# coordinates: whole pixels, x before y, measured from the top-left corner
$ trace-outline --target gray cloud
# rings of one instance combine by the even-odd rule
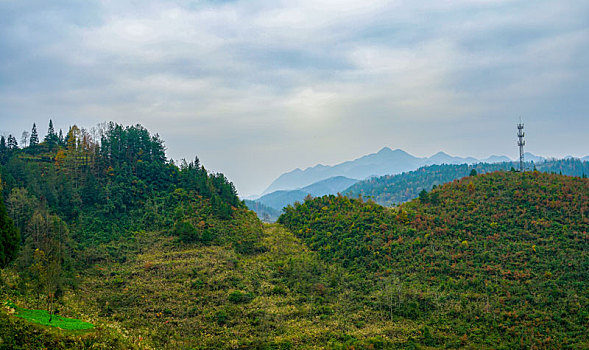
[[[103,120],[143,124],[166,139],[169,157],[191,159],[197,154],[208,168],[226,173],[243,195],[261,191],[273,178],[293,168],[325,163],[332,164],[375,151],[386,145],[426,156],[442,150],[459,155],[515,154],[513,125],[519,115],[527,122],[529,151],[546,155],[589,154],[588,121],[589,4],[583,1],[426,1],[407,2],[342,0],[338,1],[84,1],[50,1],[2,1],[0,9],[0,129],[19,134],[34,123],[45,125],[50,117],[63,128],[75,123],[89,127]]]

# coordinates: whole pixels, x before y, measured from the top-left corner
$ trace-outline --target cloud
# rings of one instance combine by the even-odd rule
[[[64,128],[74,123],[89,126],[108,119],[130,124],[141,123],[165,138],[171,158],[192,158],[196,153],[208,168],[226,173],[243,195],[261,191],[273,178],[293,168],[343,161],[391,145],[423,156],[441,150],[460,155],[484,156],[512,152],[512,125],[519,114],[538,127],[529,144],[537,154],[584,154],[589,145],[583,132],[588,127],[587,112],[589,41],[588,4],[583,1],[358,1],[354,0],[334,1],[162,1],[39,1],[0,1],[0,127],[18,134],[35,122],[41,125],[51,117]],[[578,126],[570,131],[562,123]]]

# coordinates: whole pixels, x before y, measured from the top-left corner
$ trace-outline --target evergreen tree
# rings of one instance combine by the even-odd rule
[[[52,121],[50,118],[48,129],[48,136],[55,135],[55,133]]]
[[[428,198],[429,196],[426,190],[424,188],[419,194],[419,198],[422,203],[427,203],[429,198]]]
[[[18,148],[18,143],[15,137],[10,134],[8,137],[7,142],[7,146],[9,150],[13,150]]]
[[[38,135],[36,127],[36,125],[34,122],[32,129],[29,144],[30,147],[34,147],[38,145],[39,141]]]
[[[60,147],[61,146],[65,146],[65,142],[62,130],[61,128],[59,131],[58,139]]]
[[[55,132],[52,120],[50,120],[49,123],[48,132],[44,139],[44,140],[45,141],[51,150],[54,147],[59,143],[59,139],[56,133]]]
[[[12,219],[8,215],[4,203],[3,196],[0,194],[0,269],[6,267],[16,256],[20,239],[19,234],[13,223]]]

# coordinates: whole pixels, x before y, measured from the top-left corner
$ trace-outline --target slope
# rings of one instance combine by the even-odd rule
[[[428,346],[466,346],[478,348],[562,347],[583,348],[589,345],[586,328],[589,317],[589,195],[589,180],[536,172],[522,173],[499,172],[464,178],[439,187],[420,199],[405,204],[396,209],[383,208],[374,203],[334,196],[318,198],[290,208],[278,219],[301,238],[326,261],[340,263],[361,277],[382,281],[382,292],[392,319],[418,321],[423,327],[418,342]]]
[[[71,127],[66,140],[58,139],[31,147],[1,149],[0,170],[8,211],[23,234],[19,256],[1,275],[0,300],[10,300],[23,309],[46,309],[49,313],[90,322],[97,327],[90,333],[76,335],[37,327],[2,310],[0,314],[0,348],[105,348],[181,349],[186,348],[295,348],[392,347],[406,343],[419,329],[415,321],[391,322],[373,302],[374,295],[365,292],[364,283],[348,278],[348,271],[336,263],[326,263],[290,233],[277,226],[263,226],[235,195],[235,190],[223,175],[210,173],[196,160],[176,165],[165,158],[163,142],[140,126],[125,127],[112,123],[107,125],[100,140],[93,140],[85,130]]]
[[[68,298],[77,299],[94,292],[77,290],[81,279],[96,270],[98,265],[123,264],[138,252],[126,249],[145,232],[157,232],[161,239],[179,245],[224,246],[242,254],[254,254],[260,250],[261,223],[238,198],[234,186],[221,174],[208,172],[196,159],[189,163],[183,161],[179,167],[165,157],[163,142],[139,125],[126,127],[110,122],[102,131],[100,140],[93,139],[86,130],[71,126],[66,139],[45,137],[47,141],[24,148],[0,148],[0,171],[2,188],[8,212],[21,232],[21,238],[18,257],[2,274],[0,282],[0,300],[10,300],[23,309],[45,309],[62,317],[71,317],[101,325],[105,323],[103,318],[69,302]],[[31,341],[12,345],[27,348],[41,347],[54,342],[70,345],[71,337],[67,334],[58,335],[50,332],[42,342]],[[3,321],[11,327],[35,332],[37,328],[17,321],[9,315]],[[8,329],[0,335],[14,334],[16,329]],[[58,344],[46,346],[59,349]],[[99,344],[104,340],[98,339],[94,343]],[[117,337],[126,338],[121,332]]]
[[[359,348],[397,347],[407,342],[420,328],[415,321],[393,322],[372,305],[373,296],[365,293],[340,265],[322,261],[315,252],[310,251],[294,235],[278,225],[266,225],[260,239],[261,251],[253,254],[240,253],[228,245],[179,244],[156,232],[138,233],[133,240],[126,240],[106,247],[117,249],[117,256],[126,256],[125,264],[106,260],[84,272],[77,291],[66,296],[65,306],[73,310],[82,310],[93,318],[98,318],[127,334],[129,341],[141,347],[161,349],[220,349],[243,348],[281,349],[298,348],[309,349],[354,347]]]

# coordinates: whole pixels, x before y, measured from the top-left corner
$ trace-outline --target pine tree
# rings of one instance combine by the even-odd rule
[[[36,125],[34,122],[32,129],[29,144],[30,147],[34,147],[38,145],[39,141],[38,135],[36,127]]]
[[[55,135],[55,133],[53,125],[51,118],[49,122],[48,132],[48,136]]]
[[[8,265],[16,256],[19,246],[20,236],[12,220],[8,215],[4,203],[3,197],[0,193],[0,269],[2,269]]]
[[[59,131],[58,139],[59,141],[59,145],[61,146],[65,146],[65,142],[62,130],[61,128]]]
[[[7,142],[7,146],[9,150],[14,150],[18,148],[18,143],[15,137],[10,134],[8,137]]]
[[[50,120],[49,123],[48,132],[44,139],[45,143],[46,142],[50,149],[51,149],[59,143],[59,139],[56,133],[55,132],[52,120]]]

